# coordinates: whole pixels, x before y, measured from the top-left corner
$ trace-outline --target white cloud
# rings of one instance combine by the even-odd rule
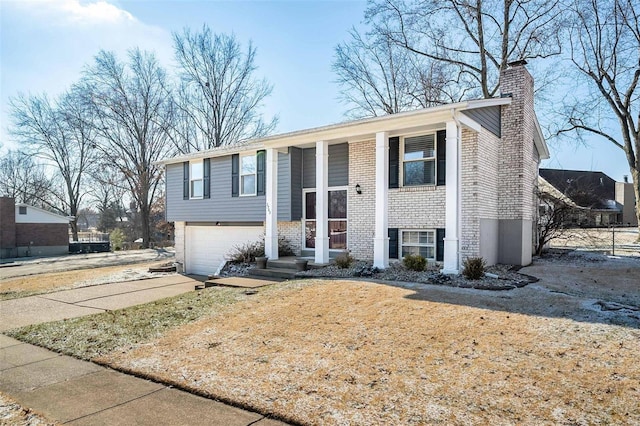
[[[125,10],[119,8],[115,5],[103,0],[89,2],[77,0],[29,0],[20,2],[10,3],[14,6],[29,14],[33,18],[45,20],[50,24],[61,26],[89,26],[93,25],[131,23],[137,22],[137,19],[131,14]]]

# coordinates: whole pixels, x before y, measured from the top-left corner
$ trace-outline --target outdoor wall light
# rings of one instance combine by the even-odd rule
[[[355,189],[357,194],[362,194],[361,186],[358,184],[356,184]]]

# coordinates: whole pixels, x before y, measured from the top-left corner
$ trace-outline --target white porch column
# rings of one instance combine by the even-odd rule
[[[444,262],[442,273],[447,274],[459,274],[459,220],[458,216],[459,212],[459,183],[458,166],[459,162],[458,141],[458,127],[455,121],[450,121],[446,123],[446,214],[444,246]]]
[[[376,172],[375,195],[375,224],[374,247],[374,267],[381,268],[387,268],[389,263],[388,213],[388,188],[389,170],[388,166],[389,156],[388,132],[380,132],[376,134],[376,157],[375,168]]]
[[[265,238],[265,255],[270,259],[274,260],[278,259],[278,246],[277,209],[277,187],[278,165],[278,151],[272,148],[266,148],[266,180],[265,184],[266,200]]]
[[[329,263],[329,251],[328,208],[328,143],[325,141],[316,142],[316,226],[315,249],[315,263],[322,264]]]

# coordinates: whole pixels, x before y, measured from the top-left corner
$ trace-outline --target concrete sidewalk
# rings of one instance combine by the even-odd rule
[[[71,425],[182,425],[277,426],[286,424],[266,418],[262,415],[233,407],[156,383],[114,371],[89,362],[82,361],[21,342],[0,334],[0,391],[9,395],[23,406],[31,408],[52,420]]]
[[[61,423],[79,425],[245,425],[275,426],[284,424],[254,413],[105,368],[89,362],[79,360],[19,341],[0,334],[0,390],[21,404]],[[0,301],[0,331],[28,325],[82,316],[150,302],[194,290],[197,280],[188,276],[172,275],[158,278],[85,287],[18,299]]]
[[[92,314],[150,302],[160,299],[177,295],[194,290],[195,286],[199,281],[190,277],[181,275],[172,275],[164,277],[92,286],[55,292],[22,298],[0,301],[0,332],[11,329],[28,325],[47,322],[88,315]]]

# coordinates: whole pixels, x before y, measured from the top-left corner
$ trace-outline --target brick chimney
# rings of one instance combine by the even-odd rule
[[[499,162],[500,167],[499,202],[499,231],[502,249],[498,259],[500,263],[511,264],[530,264],[532,255],[537,200],[535,194],[538,172],[539,157],[534,142],[534,132],[536,131],[534,105],[534,80],[525,67],[526,61],[511,62],[500,74],[500,85],[501,97],[509,97],[513,100],[510,105],[503,106],[501,112],[501,146]]]

